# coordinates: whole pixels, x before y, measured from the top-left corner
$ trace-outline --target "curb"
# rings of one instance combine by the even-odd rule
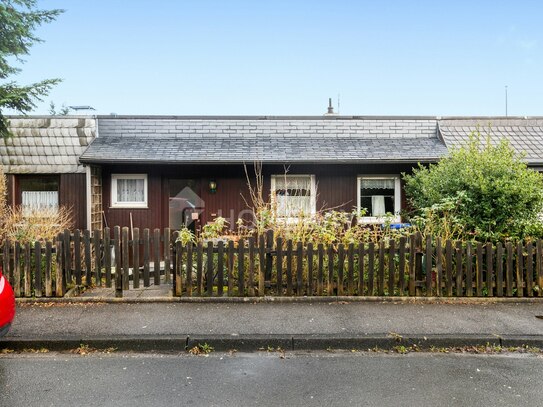
[[[184,335],[101,337],[82,338],[74,337],[24,338],[14,338],[6,337],[0,339],[0,349],[9,349],[17,351],[22,351],[26,349],[40,349],[44,348],[53,351],[66,351],[75,349],[84,344],[95,349],[114,348],[119,351],[150,352],[155,351],[182,352],[199,344],[207,343],[217,351],[228,351],[234,349],[239,351],[248,352],[280,348],[289,351],[344,349],[368,350],[376,348],[388,350],[401,345],[406,346],[416,345],[419,349],[441,348],[473,346],[484,346],[488,344],[505,347],[529,346],[543,349],[543,335],[520,335],[466,334],[456,335],[452,334],[442,335],[410,335],[384,334],[359,336],[355,335],[328,335],[312,334],[308,335]]]
[[[300,297],[271,297],[159,297],[137,298],[91,297],[36,298],[16,298],[17,304],[47,303],[104,303],[108,304],[125,303],[247,303],[251,304],[260,303],[371,303],[420,304],[481,304],[516,303],[543,304],[543,297],[425,297],[389,297],[385,296],[357,297],[344,296]]]

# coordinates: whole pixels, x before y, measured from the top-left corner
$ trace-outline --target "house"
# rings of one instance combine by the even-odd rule
[[[325,115],[304,117],[240,116],[129,116],[10,117],[13,136],[0,141],[0,160],[8,176],[9,202],[14,205],[29,205],[31,195],[40,204],[66,205],[73,208],[78,228],[98,229],[114,225],[144,228],[178,228],[184,223],[195,229],[219,216],[225,217],[233,228],[238,218],[250,218],[252,205],[249,184],[256,186],[255,163],[261,168],[263,196],[276,202],[278,214],[288,220],[303,212],[307,214],[329,209],[350,211],[366,208],[365,222],[381,222],[383,212],[393,213],[396,221],[400,220],[400,211],[407,207],[400,175],[420,163],[435,163],[451,148],[467,141],[473,131],[489,134],[492,142],[506,137],[517,152],[525,154],[525,161],[534,169],[543,170],[543,118],[458,117],[390,117]]]
[[[179,228],[181,224],[201,225],[219,216],[226,218],[233,227],[238,218],[250,216],[251,203],[247,175],[254,186],[254,162],[262,165],[263,190],[275,200],[280,215],[288,219],[294,217],[301,211],[308,213],[329,209],[347,210],[367,208],[366,222],[381,222],[384,212],[394,213],[397,221],[405,202],[400,176],[402,172],[410,172],[415,164],[436,162],[447,150],[439,135],[436,117],[356,117],[334,116],[302,117],[232,117],[98,116],[98,137],[81,156],[80,162],[90,167],[102,189],[101,197],[92,195],[90,219],[100,218],[97,211],[104,211],[101,219],[109,225],[132,226],[142,228]]]
[[[6,175],[8,190],[8,204],[29,209],[48,207],[57,208],[61,205],[72,209],[75,228],[83,228],[87,227],[86,208],[86,168],[79,163],[79,158],[96,134],[96,120],[91,117],[76,116],[66,117],[44,116],[13,116],[8,118],[13,136],[0,138],[0,162]]]

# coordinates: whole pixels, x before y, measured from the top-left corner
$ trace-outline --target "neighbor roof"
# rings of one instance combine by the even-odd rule
[[[295,117],[130,117],[98,117],[99,134],[79,160],[84,163],[162,163],[167,164],[190,163],[235,163],[257,161],[268,163],[293,163],[324,162],[329,163],[378,162],[428,162],[437,160],[446,153],[446,147],[437,135],[437,122],[435,118],[411,118]]]
[[[79,158],[96,134],[96,119],[91,117],[56,117],[30,116],[28,117],[8,117],[12,135],[8,137],[0,137],[0,163],[6,173],[20,174],[33,173],[80,173],[85,171],[83,166],[79,162]]]
[[[533,165],[543,165],[543,118],[486,118],[470,119],[462,118],[460,119],[447,119],[439,121],[439,130],[448,148],[455,147],[464,144],[468,141],[471,134],[478,132],[484,137],[488,136],[492,144],[496,145],[502,139],[507,139],[514,150],[518,153],[523,155],[527,163]]]

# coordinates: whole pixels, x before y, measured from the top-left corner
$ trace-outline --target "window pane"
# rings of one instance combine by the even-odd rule
[[[117,202],[145,202],[144,185],[144,179],[117,179]]]
[[[28,215],[31,211],[38,210],[50,210],[54,211],[58,210],[59,203],[58,200],[58,191],[22,191],[22,202],[23,214]]]
[[[312,214],[311,201],[311,176],[275,176],[275,193],[277,208],[277,212],[280,217],[294,217],[303,214]]]
[[[359,181],[361,186],[360,193],[360,207],[367,210],[366,216],[380,217],[388,213],[395,213],[395,179],[393,178],[384,179],[372,178],[363,178]]]

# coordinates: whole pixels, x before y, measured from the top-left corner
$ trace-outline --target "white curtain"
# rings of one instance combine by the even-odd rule
[[[51,210],[57,210],[59,205],[58,198],[58,191],[22,191],[22,205],[24,214],[28,214],[34,210],[40,210],[44,209]]]
[[[144,194],[144,179],[117,179],[117,202],[144,202],[145,199]]]
[[[391,178],[386,179],[372,178],[361,178],[361,189],[395,189],[395,179]]]
[[[311,176],[277,176],[275,179],[276,201],[278,215],[284,217],[293,217],[302,214],[311,214]]]
[[[381,195],[376,195],[372,196],[372,215],[370,216],[381,216],[385,215],[386,211],[385,210],[385,197]]]

